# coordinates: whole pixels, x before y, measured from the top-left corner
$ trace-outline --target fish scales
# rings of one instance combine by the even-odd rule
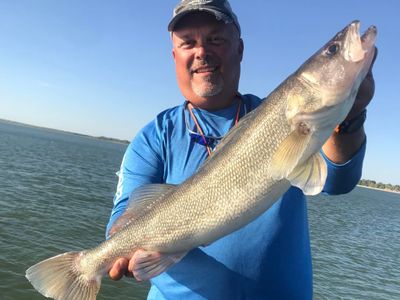
[[[214,154],[212,163],[207,163],[196,174],[183,184],[166,199],[157,203],[151,211],[136,222],[127,226],[120,234],[122,238],[118,243],[120,251],[115,253],[114,247],[105,242],[111,252],[107,257],[124,257],[132,253],[133,245],[141,245],[144,249],[168,252],[177,252],[182,251],[211,242],[218,235],[225,235],[244,225],[250,218],[254,218],[272,205],[275,199],[275,195],[289,187],[288,181],[264,180],[269,177],[269,163],[277,147],[290,132],[290,125],[286,122],[282,122],[285,117],[284,111],[287,105],[285,95],[287,90],[283,87],[272,94],[261,108],[254,112],[252,116],[253,120],[238,133],[234,144],[223,141]],[[126,236],[123,231],[131,231],[130,227],[135,227],[135,234]],[[270,203],[257,201],[261,197],[271,199]],[[94,263],[94,269],[105,262]],[[222,227],[230,230],[221,232]],[[182,241],[178,245],[175,241]],[[204,235],[209,235],[205,240]]]

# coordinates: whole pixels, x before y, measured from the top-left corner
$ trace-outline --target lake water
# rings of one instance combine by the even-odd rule
[[[0,121],[0,300],[33,300],[45,298],[35,291],[24,277],[25,271],[31,265],[43,259],[63,252],[92,247],[104,240],[104,231],[110,212],[117,179],[115,173],[119,167],[126,145],[108,142],[66,133],[11,124]],[[310,198],[309,209],[314,271],[314,299],[400,299],[400,194],[396,194],[362,188],[357,188],[349,195],[332,197],[318,196]],[[139,284],[130,279],[114,282],[105,277],[97,299],[145,299],[149,285],[145,283]]]

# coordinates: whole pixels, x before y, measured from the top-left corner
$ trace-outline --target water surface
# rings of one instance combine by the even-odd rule
[[[45,298],[35,291],[24,277],[26,268],[41,260],[60,253],[92,247],[104,240],[104,232],[111,208],[117,181],[115,173],[119,167],[126,145],[50,130],[21,126],[0,121],[0,300],[37,300]],[[315,299],[400,299],[400,195],[362,188],[358,188],[348,195],[335,197],[317,196],[309,200],[309,214],[312,242]],[[98,299],[146,299],[148,284],[138,284],[131,280],[114,281],[104,278]]]

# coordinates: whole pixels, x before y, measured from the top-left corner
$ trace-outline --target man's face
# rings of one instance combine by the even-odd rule
[[[243,44],[236,27],[232,24],[225,24],[217,20],[214,16],[207,13],[195,13],[184,16],[175,29],[172,36],[173,46],[173,56],[175,61],[178,84],[185,98],[195,104],[200,105],[208,100],[218,100],[225,101],[232,98],[237,93],[240,74],[240,63],[242,59],[243,48]]]

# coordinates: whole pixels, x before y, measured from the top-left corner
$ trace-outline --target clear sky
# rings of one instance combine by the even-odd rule
[[[166,28],[177,0],[138,1],[124,0],[107,1],[103,0],[0,0],[0,118],[36,125],[98,136],[105,136],[131,140],[137,131],[163,109],[182,103],[183,99],[176,85],[170,38]],[[400,185],[400,164],[398,154],[400,150],[400,102],[398,98],[400,82],[399,40],[400,36],[400,0],[345,0],[329,1],[305,0],[301,1],[231,0],[231,4],[240,21],[245,48],[240,87],[241,93],[253,93],[261,97],[265,96],[335,34],[354,19],[361,20],[362,31],[372,24],[378,26],[378,40],[379,56],[375,65],[376,93],[373,101],[369,107],[366,128],[368,136],[368,145],[363,178]]]

